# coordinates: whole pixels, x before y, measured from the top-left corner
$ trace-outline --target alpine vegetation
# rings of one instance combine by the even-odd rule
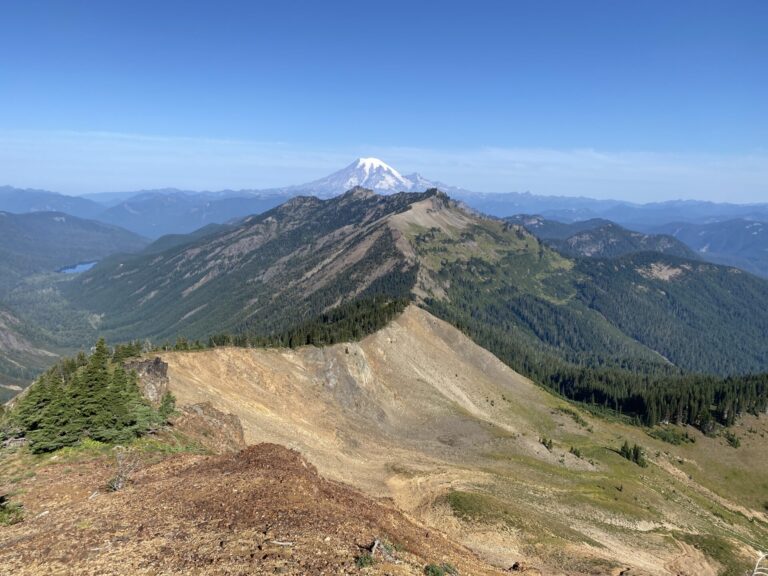
[[[120,363],[114,361],[104,340],[100,338],[90,356],[83,354],[62,361],[42,375],[4,416],[0,428],[0,434],[6,438],[26,438],[32,453],[50,452],[64,447],[74,445],[86,438],[105,443],[119,443],[129,441],[163,425],[174,408],[173,398],[167,393],[159,407],[153,407],[141,394],[135,373],[127,372]]]

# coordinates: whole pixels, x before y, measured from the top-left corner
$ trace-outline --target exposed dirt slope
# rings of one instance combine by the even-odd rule
[[[451,543],[444,536],[409,521],[389,503],[377,502],[347,486],[326,480],[295,452],[273,444],[259,444],[238,453],[219,457],[179,455],[143,469],[125,491],[107,493],[102,489],[113,471],[105,459],[70,465],[66,475],[58,464],[42,468],[35,479],[25,483],[26,522],[0,529],[0,573],[18,576],[48,574],[77,575],[229,575],[274,574],[307,575],[358,573],[355,560],[378,540],[384,543],[389,559],[377,550],[375,563],[365,574],[421,575],[427,563],[450,563],[463,574],[499,574],[464,548]]]
[[[319,467],[340,480],[355,480],[373,491],[386,492],[386,473],[394,462],[411,461],[415,451],[433,459],[432,464],[446,461],[465,462],[468,455],[461,448],[493,447],[513,443],[533,454],[545,455],[536,438],[524,439],[519,435],[535,422],[549,416],[552,398],[445,323],[414,306],[389,326],[361,342],[323,348],[308,347],[296,350],[276,350],[224,348],[195,353],[169,353],[162,356],[169,365],[170,388],[181,404],[209,401],[222,410],[239,415],[247,442],[272,441],[319,457]],[[573,458],[569,463],[582,469],[589,466]]]
[[[167,353],[169,386],[182,404],[209,401],[216,407],[241,417],[246,442],[274,442],[298,449],[327,477],[348,482],[373,495],[392,497],[400,508],[463,542],[500,567],[508,567],[520,560],[549,574],[610,574],[696,576],[723,568],[712,552],[713,542],[726,551],[725,560],[740,568],[768,537],[759,484],[748,479],[765,471],[765,420],[750,420],[738,453],[721,439],[706,438],[690,429],[697,442],[676,447],[650,438],[643,429],[594,418],[571,407],[520,376],[449,325],[412,306],[386,328],[358,343],[319,349],[267,350],[224,348],[192,353]],[[652,464],[643,469],[617,455],[617,449],[625,439],[643,445]],[[551,451],[541,444],[542,436],[554,441]],[[730,472],[719,463],[728,461]]]

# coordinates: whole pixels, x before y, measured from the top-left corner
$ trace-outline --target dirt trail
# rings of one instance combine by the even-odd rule
[[[687,543],[677,541],[681,553],[665,566],[671,573],[677,576],[717,576],[720,572],[720,567],[714,564],[705,557],[703,553]]]

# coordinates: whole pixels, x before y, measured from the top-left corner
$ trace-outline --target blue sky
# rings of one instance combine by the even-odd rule
[[[768,200],[768,2],[740,0],[643,1],[585,0],[367,2],[229,1],[102,2],[7,0],[0,7],[0,182],[23,187],[41,187],[73,193],[171,186],[198,189],[271,187],[319,178],[361,156],[376,155],[400,169],[482,191],[511,191],[649,200],[690,197],[742,201]]]

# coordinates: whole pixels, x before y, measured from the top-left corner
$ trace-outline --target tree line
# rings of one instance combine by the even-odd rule
[[[386,296],[374,296],[345,303],[319,315],[313,319],[288,329],[265,336],[246,332],[237,334],[217,334],[209,338],[208,346],[212,347],[229,345],[251,347],[286,347],[293,348],[306,345],[323,346],[343,342],[359,340],[385,326],[405,309],[410,301],[407,297],[393,298]]]

